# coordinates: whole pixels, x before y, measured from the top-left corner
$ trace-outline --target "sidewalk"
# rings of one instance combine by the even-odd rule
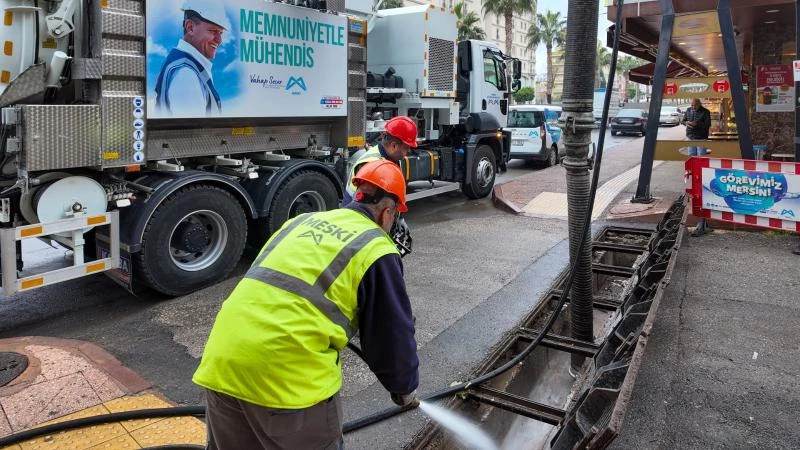
[[[683,180],[684,168],[683,162],[655,161],[651,179],[651,194],[657,200],[649,204],[631,204],[630,200],[636,191],[644,137],[624,141],[604,151],[592,220],[603,218],[611,220],[632,220],[648,223],[656,223],[685,188]],[[567,190],[565,169],[560,165],[536,171],[495,187],[493,195],[496,205],[511,212],[529,217],[567,219]],[[659,129],[659,138],[678,139],[682,137],[683,127]]]
[[[45,337],[23,337],[0,340],[0,353],[10,353],[17,363],[0,368],[0,372],[22,368],[23,356],[27,358],[27,366],[24,371],[0,388],[0,437],[39,426],[81,418],[127,411],[175,406],[151,389],[150,383],[120,364],[117,359],[93,344],[79,341]],[[189,417],[178,417],[128,421],[95,426],[46,436],[4,448],[21,450],[46,449],[132,449],[172,444],[205,444],[205,426],[202,421]]]
[[[800,305],[797,300],[800,287],[800,258],[792,253],[800,238],[772,232],[749,233],[717,230],[701,237],[685,237],[671,281],[662,299],[620,435],[611,447],[617,449],[799,448],[800,442]]]

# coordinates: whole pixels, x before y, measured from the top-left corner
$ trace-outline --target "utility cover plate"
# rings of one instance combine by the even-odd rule
[[[11,382],[24,372],[28,365],[28,358],[24,355],[13,352],[0,352],[0,386],[4,386]]]

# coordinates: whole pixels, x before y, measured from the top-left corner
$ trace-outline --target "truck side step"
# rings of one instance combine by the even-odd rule
[[[77,278],[118,268],[120,264],[119,244],[120,240],[119,225],[119,211],[114,211],[96,215],[84,216],[50,222],[10,228],[0,229],[0,260],[2,271],[2,289],[5,296]],[[17,242],[26,239],[39,238],[65,232],[78,232],[86,227],[109,226],[110,254],[109,258],[103,258],[87,262],[83,261],[83,245],[76,246],[73,265],[67,267],[18,278],[17,273]]]

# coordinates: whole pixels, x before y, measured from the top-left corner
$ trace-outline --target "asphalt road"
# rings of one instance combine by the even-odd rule
[[[0,303],[0,337],[40,335],[85,340],[101,346],[153,384],[170,399],[183,404],[197,404],[200,400],[199,390],[189,381],[218,308],[254,256],[251,250],[243,259],[231,278],[215,286],[187,296],[171,299],[148,291],[135,297],[102,275],[72,281],[3,299]],[[417,338],[422,348],[511,281],[536,260],[564,239],[567,234],[565,221],[524,218],[511,215],[496,209],[490,199],[470,200],[455,192],[413,202],[407,219],[414,232],[415,252],[405,260],[407,284],[417,320]],[[351,355],[345,358],[347,384],[342,394],[353,394],[374,383],[374,379],[360,362]],[[499,175],[498,184],[536,170],[519,161],[512,161],[507,172]],[[638,138],[607,136],[607,149],[612,150],[616,144]]]

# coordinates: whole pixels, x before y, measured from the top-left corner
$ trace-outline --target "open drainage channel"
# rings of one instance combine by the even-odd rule
[[[619,227],[606,227],[593,242],[594,305],[594,335],[598,337],[594,343],[569,338],[569,304],[535,350],[512,369],[451,399],[445,406],[481,424],[481,429],[491,435],[502,449],[541,449],[606,448],[619,433],[659,302],[671,275],[683,234],[687,212],[683,197],[673,204],[654,231]],[[477,370],[473,378],[489,372],[511,360],[536,338],[558,303],[567,274],[563,273],[539,304],[497,348]],[[416,449],[458,449],[462,447],[434,423],[430,423],[407,448]],[[568,370],[573,352],[588,358],[577,378],[573,379]]]

